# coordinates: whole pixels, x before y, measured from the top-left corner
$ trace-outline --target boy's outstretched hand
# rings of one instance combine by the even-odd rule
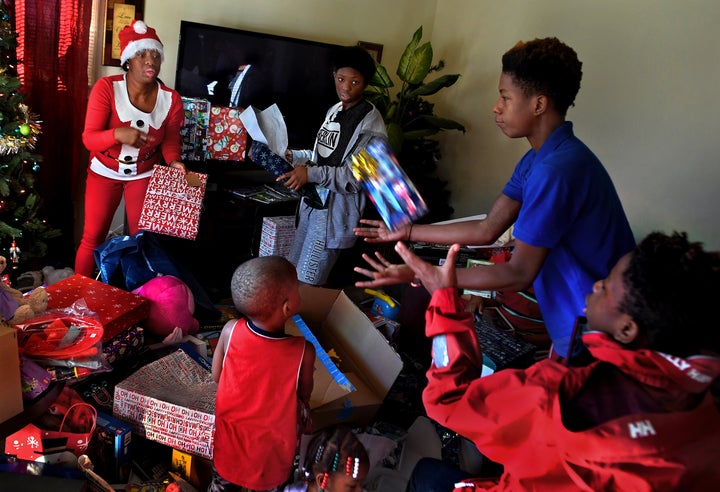
[[[366,288],[375,288],[388,285],[392,285],[411,282],[415,278],[415,274],[406,264],[393,264],[383,257],[381,253],[375,251],[375,258],[365,254],[361,255],[371,268],[355,267],[353,271],[364,275],[372,280],[360,281],[355,283],[355,287]]]
[[[406,225],[394,231],[389,230],[381,220],[361,219],[359,223],[366,227],[355,227],[353,230],[356,236],[363,237],[365,242],[372,243],[390,242],[393,241],[406,240],[408,237],[410,229],[410,225]]]
[[[458,253],[460,249],[460,244],[453,244],[449,249],[445,263],[441,266],[434,266],[421,259],[416,255],[402,242],[398,242],[395,246],[395,250],[401,257],[407,266],[412,269],[416,276],[431,294],[438,289],[457,286],[456,263]]]

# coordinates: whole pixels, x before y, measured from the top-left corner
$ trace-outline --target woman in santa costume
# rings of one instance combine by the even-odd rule
[[[82,142],[91,153],[86,183],[83,236],[76,255],[75,272],[92,277],[95,268],[94,249],[105,241],[116,210],[124,196],[128,230],[131,235],[138,232],[138,223],[146,191],[154,164],[165,164],[186,171],[181,159],[181,144],[180,131],[184,118],[181,96],[158,80],[161,64],[164,59],[163,46],[154,29],[146,25],[143,21],[136,20],[120,31],[121,65],[126,74],[103,77],[94,85],[89,97]]]

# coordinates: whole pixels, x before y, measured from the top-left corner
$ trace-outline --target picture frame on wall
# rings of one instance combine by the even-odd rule
[[[103,65],[112,66],[120,66],[120,44],[118,34],[124,27],[132,23],[133,20],[142,20],[144,12],[144,0],[107,0],[105,22],[103,49]]]
[[[376,63],[380,64],[382,59],[383,45],[381,44],[374,43],[362,41],[358,41],[358,45],[368,51],[376,62]]]

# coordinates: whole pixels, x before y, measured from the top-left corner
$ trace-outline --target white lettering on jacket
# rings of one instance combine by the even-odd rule
[[[628,424],[628,428],[630,435],[631,439],[636,439],[639,437],[646,437],[650,435],[656,435],[656,432],[651,423],[650,420],[643,420]]]
[[[681,371],[686,373],[688,377],[692,379],[701,383],[709,383],[712,379],[710,376],[701,372],[697,369],[692,367],[691,364],[684,359],[679,357],[663,353],[659,353]]]

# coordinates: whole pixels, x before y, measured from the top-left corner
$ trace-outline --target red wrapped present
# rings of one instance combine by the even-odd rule
[[[181,170],[167,166],[156,165],[148,185],[138,226],[141,229],[181,238],[194,240],[198,232],[200,215],[207,182],[207,174],[197,173],[188,173],[187,177]],[[186,178],[192,175],[197,177],[198,186],[191,186]]]
[[[142,321],[148,317],[150,306],[147,299],[124,290],[89,278],[78,273],[47,287],[47,291],[49,295],[48,309],[60,309],[70,307],[79,299],[85,299],[88,309],[96,313],[104,327],[102,342],[107,342],[117,335]]]
[[[207,139],[206,156],[210,159],[236,161],[245,161],[247,138],[247,132],[240,118],[242,109],[217,106],[211,106],[209,121],[209,129],[207,133]]]

